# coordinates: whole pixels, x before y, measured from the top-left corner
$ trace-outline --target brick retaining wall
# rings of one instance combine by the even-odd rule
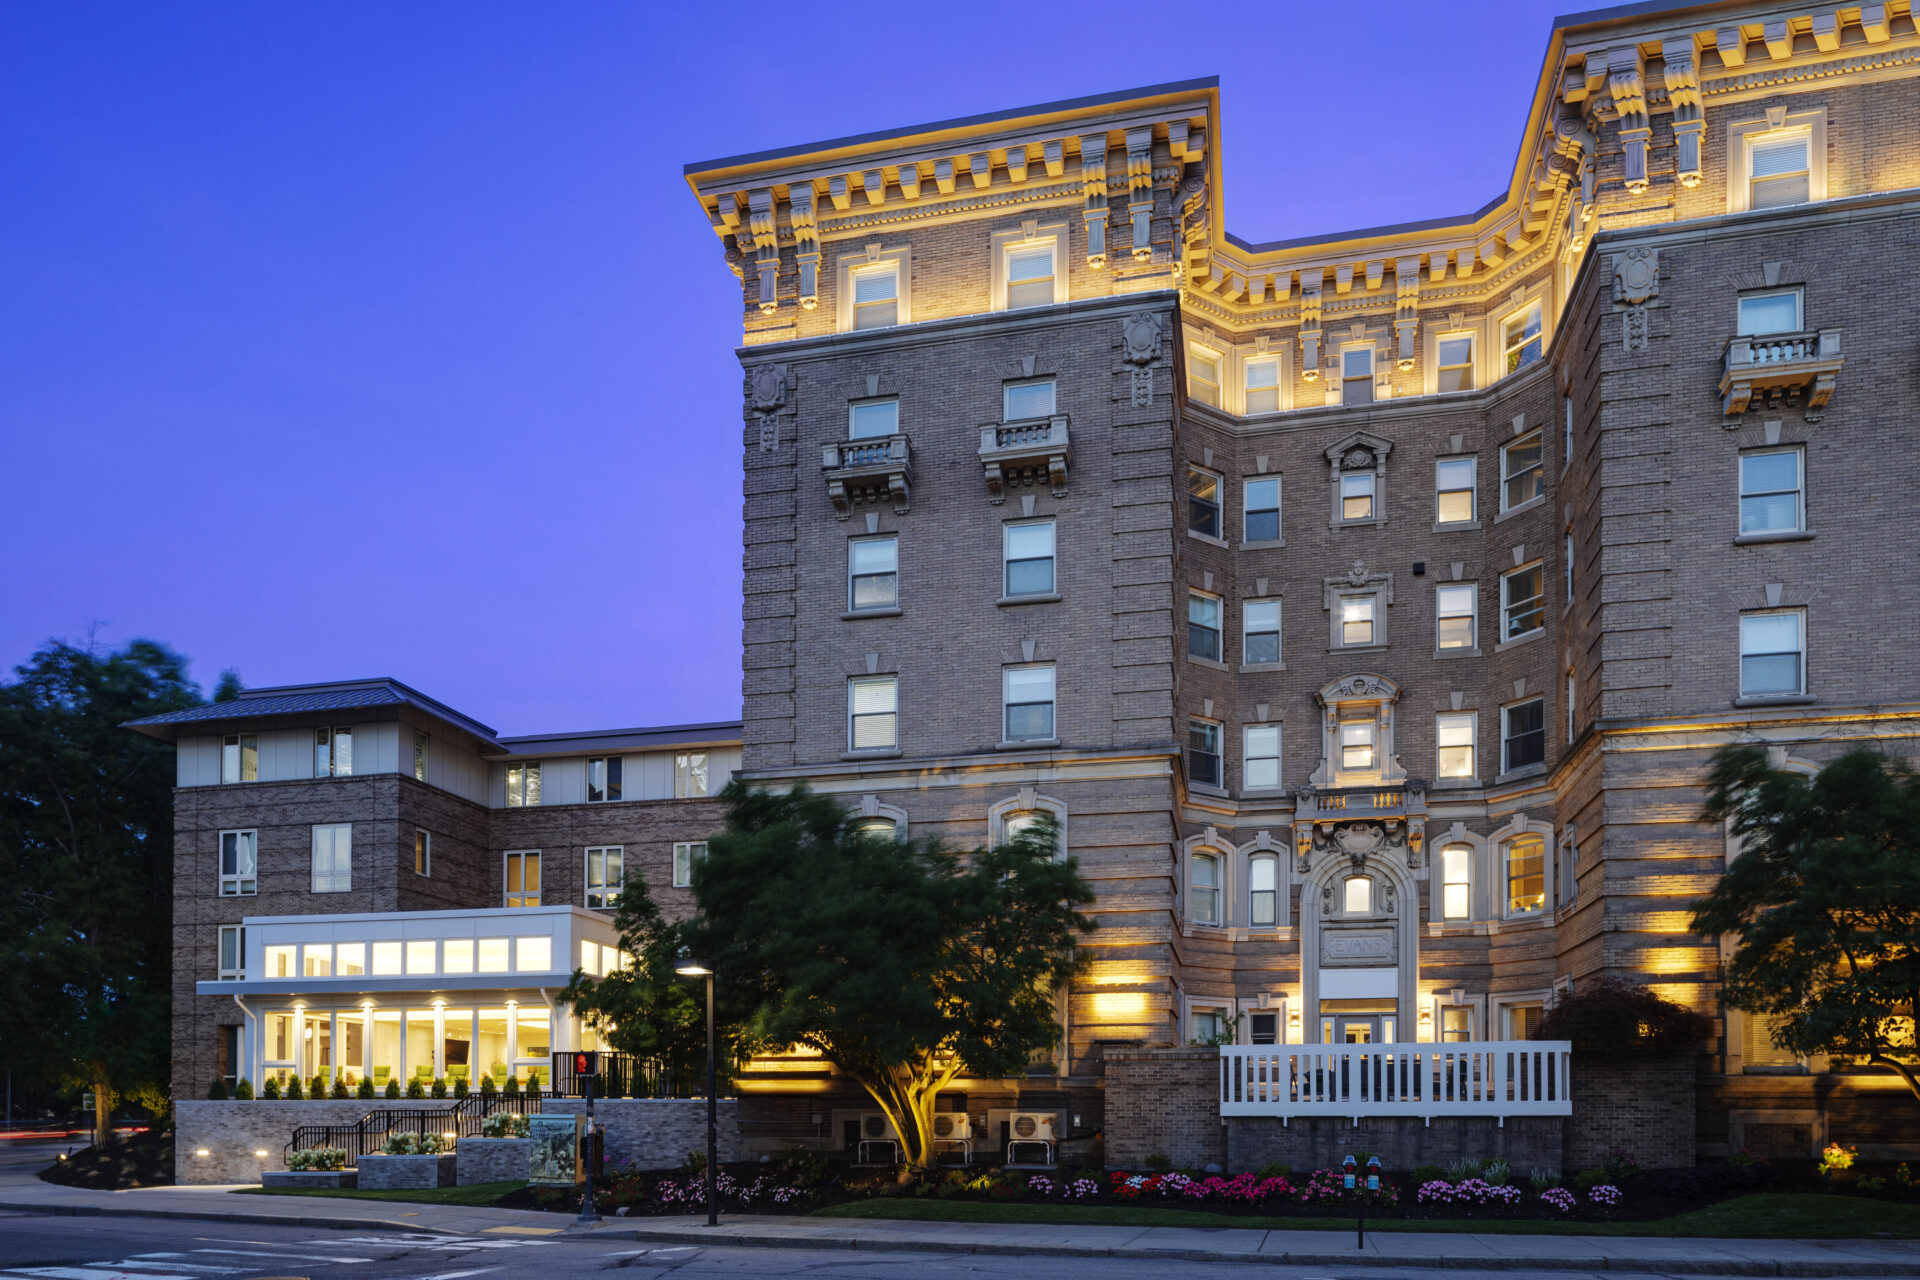
[[[505,1138],[495,1139],[468,1137],[460,1139],[457,1145],[457,1184],[462,1186],[505,1180],[525,1181],[529,1175],[531,1140],[526,1138]]]
[[[642,1169],[678,1167],[691,1151],[705,1152],[707,1104],[704,1099],[595,1099],[594,1106],[595,1119],[606,1127],[604,1154],[609,1166],[629,1162]],[[733,1099],[718,1100],[718,1151],[721,1162],[743,1159],[751,1154],[740,1140],[737,1119],[738,1103]],[[585,1101],[579,1098],[546,1099],[542,1109],[549,1114],[585,1114]]]
[[[307,1125],[353,1125],[374,1108],[445,1112],[452,1104],[450,1100],[402,1101],[368,1100],[280,1101],[258,1099],[245,1101],[185,1100],[174,1103],[176,1134],[176,1182],[183,1184],[258,1184],[263,1171],[285,1169],[283,1150],[296,1127]],[[196,1154],[201,1148],[209,1152],[204,1158]]]
[[[1696,1056],[1691,1054],[1655,1055],[1632,1053],[1606,1055],[1594,1050],[1575,1050],[1571,1070],[1572,1115],[1566,1122],[1566,1168],[1569,1172],[1601,1166],[1610,1148],[1629,1150],[1642,1168],[1692,1167],[1696,1162]]]
[[[1106,1055],[1105,1153],[1108,1167],[1142,1169],[1150,1156],[1165,1156],[1177,1166],[1199,1168],[1227,1161],[1227,1134],[1218,1112],[1219,1055],[1216,1049],[1109,1049]]]

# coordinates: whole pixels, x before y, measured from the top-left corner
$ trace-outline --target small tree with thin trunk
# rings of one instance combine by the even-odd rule
[[[860,831],[843,803],[800,787],[781,795],[734,783],[722,794],[729,806],[728,825],[692,876],[699,912],[686,928],[689,944],[716,967],[720,1002],[751,1045],[811,1047],[866,1090],[900,1136],[909,1165],[924,1167],[934,1162],[933,1113],[939,1093],[962,1072],[992,1078],[1023,1074],[1034,1054],[1058,1043],[1056,997],[1077,966],[1075,941],[1094,926],[1079,910],[1093,899],[1073,860],[1056,857],[1057,831],[1047,819],[997,848],[954,852],[931,840],[904,841]]]
[[[1763,748],[1741,745],[1721,749],[1713,759],[1703,820],[1728,823],[1741,851],[1711,893],[1695,904],[1692,926],[1701,933],[1737,938],[1737,947],[1726,968],[1722,999],[1731,1007],[1776,1018],[1771,1035],[1777,1046],[1802,1055],[1825,1054],[1856,1059],[1894,1072],[1920,1099],[1920,1053],[1915,1052],[1914,1013],[1920,1006],[1920,779],[1907,764],[1863,748],[1847,752],[1810,777],[1772,767]]]

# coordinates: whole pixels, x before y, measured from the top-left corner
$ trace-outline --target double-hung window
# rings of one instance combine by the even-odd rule
[[[855,751],[891,749],[897,747],[898,696],[897,677],[889,675],[851,678],[848,688],[849,748]]]
[[[623,868],[624,850],[622,845],[586,848],[585,904],[587,908],[610,910],[616,906],[623,884]]]
[[[1220,403],[1221,369],[1221,356],[1210,349],[1191,343],[1188,348],[1188,398],[1217,408]]]
[[[504,906],[508,908],[530,908],[539,906],[541,899],[541,853],[537,849],[505,852]]]
[[[1274,926],[1277,922],[1278,891],[1277,886],[1277,859],[1273,857],[1256,857],[1249,862],[1250,923],[1255,926]],[[1274,1043],[1270,1036],[1265,1043]]]
[[[1792,289],[1742,295],[1737,302],[1737,333],[1742,336],[1758,336],[1795,332],[1802,329],[1800,289]]]
[[[855,330],[893,326],[898,321],[898,262],[886,263],[858,268],[850,272],[853,290],[852,323]]]
[[[1529,914],[1545,906],[1545,855],[1544,838],[1537,834],[1525,834],[1508,841],[1505,849],[1508,887],[1508,915]]]
[[[1375,518],[1375,506],[1377,473],[1371,471],[1343,473],[1340,478],[1340,517],[1343,522],[1367,521]]]
[[[1476,774],[1475,743],[1477,716],[1474,712],[1448,712],[1436,716],[1437,772],[1440,779],[1471,780]]]
[[[1440,913],[1442,919],[1467,919],[1471,917],[1471,876],[1472,846],[1465,844],[1458,843],[1445,846],[1441,852],[1442,878]]]
[[[1056,731],[1056,691],[1055,668],[1052,663],[1009,665],[1003,668],[1003,730],[1006,741],[1042,741],[1054,738]]]
[[[432,834],[424,829],[416,828],[414,839],[414,871],[416,875],[427,877],[431,876]]]
[[[896,534],[850,540],[848,556],[848,611],[890,608],[898,606],[898,540]]]
[[[589,758],[587,762],[587,783],[586,798],[589,803],[616,801],[622,799],[624,757],[616,756]]]
[[[1196,592],[1189,592],[1188,627],[1189,651],[1190,656],[1216,661],[1221,660],[1221,600],[1217,597]]]
[[[1346,405],[1370,403],[1374,400],[1374,348],[1368,347],[1344,349],[1341,353],[1341,404]]]
[[[1502,326],[1505,373],[1511,374],[1538,361],[1542,354],[1542,307],[1536,301],[1523,311],[1507,319]]]
[[[221,782],[225,784],[258,781],[258,737],[254,734],[230,734],[223,737]]]
[[[897,397],[849,403],[849,439],[856,440],[884,437],[897,434],[899,429],[899,403]]]
[[[1050,417],[1056,412],[1056,384],[1054,379],[1046,378],[1003,384],[1003,419],[1012,422]]]
[[[1189,782],[1215,786],[1222,784],[1221,725],[1213,721],[1193,718],[1189,721],[1188,762]]]
[[[1760,209],[1804,203],[1811,198],[1810,134],[1807,130],[1754,136],[1748,140],[1749,209]]]
[[[1339,770],[1346,772],[1368,772],[1378,767],[1376,750],[1378,726],[1377,720],[1373,715],[1342,719],[1338,725]]]
[[[1449,584],[1436,587],[1437,628],[1436,643],[1440,650],[1475,648],[1476,642],[1477,587],[1471,584]]]
[[[312,827],[312,863],[311,888],[314,893],[348,892],[351,888],[351,824],[323,824]]]
[[[1374,593],[1339,597],[1338,601],[1340,647],[1370,646],[1376,642],[1376,613],[1378,598]]]
[[[1275,789],[1280,786],[1281,770],[1281,725],[1249,725],[1244,728],[1243,787],[1248,790]]]
[[[219,896],[249,896],[257,893],[257,856],[258,834],[256,830],[235,830],[220,832]]]
[[[1006,597],[1045,595],[1055,592],[1055,521],[1046,520],[1006,525],[1003,537],[1004,573],[1003,591]]]
[[[1740,618],[1740,692],[1744,698],[1803,694],[1805,689],[1805,644],[1803,611],[1795,609],[1746,614]]]
[[[353,737],[351,727],[317,729],[315,740],[314,777],[349,776],[353,773]]]
[[[1511,772],[1525,767],[1543,764],[1545,757],[1545,739],[1544,698],[1537,697],[1505,706],[1502,710],[1502,772]]]
[[[675,798],[700,798],[710,795],[709,754],[704,752],[687,752],[675,754]]]
[[[1243,601],[1243,643],[1242,662],[1247,665],[1276,664],[1281,663],[1281,602],[1277,599]]]
[[[1279,364],[1276,357],[1249,358],[1243,365],[1244,382],[1245,412],[1250,415],[1277,411],[1279,407]]]
[[[1739,529],[1741,534],[1792,532],[1803,529],[1803,453],[1797,448],[1742,453],[1740,457],[1740,496]]]
[[[1507,572],[1501,579],[1502,641],[1510,641],[1539,630],[1544,626],[1544,567],[1540,562]]]
[[[1536,430],[1503,447],[1500,452],[1502,477],[1501,506],[1503,511],[1511,510],[1542,496],[1544,492],[1540,433]]]
[[[1247,478],[1243,484],[1244,510],[1243,539],[1249,543],[1274,542],[1280,540],[1281,479],[1277,476]]]
[[[1189,530],[1217,539],[1222,536],[1221,499],[1221,478],[1215,473],[1196,467],[1189,467]]]
[[[237,925],[220,926],[219,933],[218,977],[223,980],[245,980],[245,927]]]
[[[1190,917],[1195,923],[1215,925],[1220,923],[1220,896],[1221,890],[1220,857],[1209,853],[1194,853],[1190,860],[1191,897],[1190,904]],[[1218,1012],[1194,1013],[1195,1038],[1219,1035],[1221,1019]]]
[[[1006,303],[1008,310],[1048,304],[1055,302],[1056,288],[1055,242],[1010,245],[1006,251]]]
[[[1476,459],[1468,457],[1443,459],[1436,462],[1436,523],[1443,524],[1471,523],[1476,517]]]
[[[511,764],[506,768],[506,806],[511,807],[534,807],[541,804],[541,763],[536,761]]]
[[[674,887],[690,887],[693,868],[697,862],[704,861],[709,850],[706,841],[674,843],[673,851],[672,883]]]
[[[1474,343],[1471,335],[1450,335],[1439,338],[1437,355],[1438,377],[1437,390],[1442,393],[1474,389]]]

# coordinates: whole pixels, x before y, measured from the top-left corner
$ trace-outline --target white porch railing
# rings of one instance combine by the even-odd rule
[[[1220,1114],[1224,1116],[1421,1116],[1565,1116],[1571,1113],[1569,1086],[1570,1042],[1559,1041],[1492,1041],[1478,1042],[1387,1044],[1231,1045],[1220,1048]]]

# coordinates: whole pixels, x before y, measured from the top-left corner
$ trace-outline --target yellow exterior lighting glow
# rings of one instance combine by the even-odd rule
[[[1133,992],[1098,992],[1093,997],[1093,1010],[1096,1017],[1104,1021],[1119,1022],[1139,1021],[1148,1015],[1148,1001],[1145,993]]]

